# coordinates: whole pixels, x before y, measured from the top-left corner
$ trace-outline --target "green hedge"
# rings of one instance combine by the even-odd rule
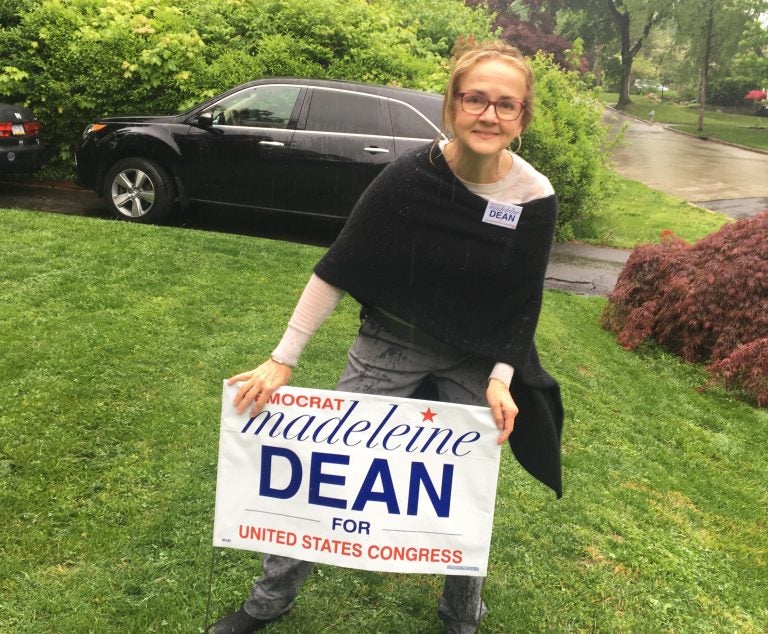
[[[591,216],[600,197],[604,194],[607,172],[604,146],[605,129],[601,122],[603,107],[598,103],[597,94],[584,88],[577,72],[563,72],[553,61],[551,56],[540,53],[531,61],[536,78],[536,109],[533,123],[524,136],[520,154],[551,179],[560,201],[557,236],[560,241],[581,237],[591,237]]]

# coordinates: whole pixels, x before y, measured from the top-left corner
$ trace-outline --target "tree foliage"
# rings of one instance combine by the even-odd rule
[[[733,77],[756,88],[765,86],[768,82],[768,25],[764,21],[764,17],[768,11],[768,1],[762,0],[757,8],[757,15],[752,15],[744,28],[738,48],[731,61],[731,72]]]
[[[754,87],[763,86],[768,72],[768,0],[570,0],[561,3],[557,14],[557,32],[573,42],[577,37],[583,40],[597,80],[602,81],[612,90],[626,89],[627,94],[620,97],[619,103],[627,102],[631,80],[638,78],[654,79],[667,84],[672,80],[680,95],[691,96],[699,93],[706,43],[710,41],[707,71],[713,94],[719,97],[730,91],[730,85],[750,84]],[[712,12],[710,37],[707,36],[707,22]]]
[[[593,63],[601,68],[595,73],[599,78],[604,64],[614,74],[618,76],[619,97],[617,107],[622,108],[631,103],[630,90],[633,63],[647,41],[651,32],[669,16],[673,4],[666,0],[569,0],[557,14],[558,31],[571,38],[580,37],[592,54]]]
[[[675,20],[677,41],[685,53],[684,61],[696,77],[700,73],[702,59],[705,55],[706,37],[706,22],[711,12],[713,19],[713,27],[709,55],[712,69],[717,71],[717,76],[722,77],[730,76],[732,70],[740,64],[744,64],[745,69],[755,62],[764,68],[768,67],[759,63],[767,58],[765,47],[768,43],[768,32],[760,21],[760,17],[768,8],[767,0],[683,0],[676,3]]]
[[[652,29],[667,17],[671,5],[665,0],[606,0],[607,7],[617,30],[621,63],[621,74],[617,107],[622,108],[631,103],[630,94],[630,85],[634,60],[646,42]]]
[[[750,15],[754,9],[753,3],[742,0],[686,0],[678,4],[676,12],[676,21],[678,38],[684,45],[686,53],[685,58],[692,75],[698,78],[697,92],[699,105],[698,129],[703,130],[705,109],[708,102],[710,74],[714,71],[719,71],[715,76],[722,82],[726,79],[732,58],[737,54],[745,30],[752,19],[758,17]]]
[[[466,4],[476,7],[485,6],[494,13],[493,25],[498,31],[501,37],[518,48],[526,55],[533,56],[540,51],[550,53],[555,61],[563,67],[569,62],[567,51],[572,48],[571,42],[555,32],[556,24],[551,5],[547,0],[466,0]]]
[[[768,210],[755,217],[724,225],[719,231],[691,245],[671,235],[666,236],[661,244],[637,247],[631,254],[603,313],[603,325],[617,333],[619,343],[628,348],[635,348],[647,339],[653,339],[662,347],[688,361],[709,362],[713,380],[723,382],[729,387],[745,391],[761,406],[768,404]]]
[[[569,240],[584,233],[589,223],[590,213],[601,193],[605,183],[606,168],[603,144],[605,129],[602,123],[602,108],[591,94],[584,89],[579,71],[562,71],[551,55],[540,53],[531,60],[536,80],[536,112],[532,124],[525,134],[520,154],[549,177],[558,195],[560,202],[557,236],[559,240]]]

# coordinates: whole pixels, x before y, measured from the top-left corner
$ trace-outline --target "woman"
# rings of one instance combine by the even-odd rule
[[[446,88],[442,119],[453,139],[409,153],[388,166],[364,193],[336,241],[315,268],[278,347],[259,368],[231,377],[229,384],[241,383],[234,402],[238,412],[259,413],[274,390],[286,384],[306,342],[348,291],[361,302],[364,318],[337,390],[410,397],[427,378],[436,387],[440,401],[489,406],[499,431],[498,444],[508,439],[517,458],[528,471],[561,494],[559,442],[563,416],[557,384],[540,366],[533,341],[542,296],[543,280],[556,221],[556,198],[548,179],[508,149],[525,130],[533,115],[533,75],[526,61],[516,49],[498,41],[465,53],[457,62]],[[265,554],[262,575],[242,609],[213,625],[213,632],[252,632],[287,612],[314,564]],[[447,633],[475,632],[486,609],[481,598],[483,578],[447,576],[438,611]]]

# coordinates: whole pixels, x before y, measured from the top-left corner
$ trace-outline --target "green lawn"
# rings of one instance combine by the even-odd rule
[[[0,549],[0,632],[102,633],[199,632],[208,600],[221,379],[260,361],[273,347],[321,248],[244,237],[58,215],[0,210],[0,496],[3,514]],[[548,291],[537,339],[544,364],[561,382],[567,413],[564,440],[565,495],[560,501],[524,473],[504,450],[486,600],[491,608],[483,632],[765,632],[768,628],[768,536],[766,532],[768,413],[736,400],[719,389],[702,390],[705,373],[647,345],[639,352],[626,352],[596,323],[605,300]],[[435,606],[441,579],[423,575],[382,575],[322,566],[312,576],[293,613],[267,630],[276,633],[438,633]],[[313,340],[295,374],[294,384],[332,388],[356,328],[356,304],[347,299]],[[215,615],[238,606],[259,566],[257,557],[244,551],[220,550],[213,561],[211,609]]]
[[[614,174],[609,179],[604,197],[594,211],[590,222],[583,235],[578,236],[578,240],[598,245],[629,249],[640,243],[658,243],[662,232],[668,230],[691,243],[717,230],[724,224],[731,221],[727,216],[698,207],[637,182]]]
[[[654,118],[656,122],[667,124],[679,130],[698,136],[707,137],[768,151],[768,118],[714,111],[709,110],[705,112],[703,132],[697,131],[698,106],[694,105],[683,105],[670,102],[662,102],[650,99],[643,95],[631,95],[632,103],[624,112],[645,120],[650,120],[650,112],[654,111]],[[606,104],[617,104],[618,93],[601,93],[600,98]]]

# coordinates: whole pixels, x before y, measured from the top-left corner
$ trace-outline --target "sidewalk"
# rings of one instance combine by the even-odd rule
[[[578,243],[554,243],[551,254],[549,265],[546,272],[545,283],[546,288],[561,290],[586,295],[606,295],[611,292],[622,269],[629,256],[630,250],[594,246]]]

